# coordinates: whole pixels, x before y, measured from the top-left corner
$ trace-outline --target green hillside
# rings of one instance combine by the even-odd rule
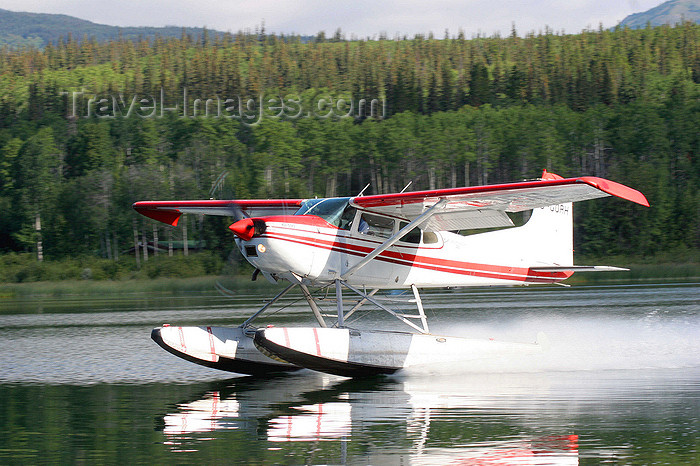
[[[633,14],[628,16],[618,25],[622,27],[639,28],[645,27],[648,23],[654,26],[658,26],[667,24],[672,25],[685,21],[700,23],[700,0],[669,0],[647,11]]]
[[[75,39],[80,39],[86,36],[101,42],[121,38],[132,40],[140,38],[167,37],[181,37],[183,33],[196,37],[203,34],[204,28],[184,28],[175,26],[159,27],[119,27],[100,24],[61,14],[52,14],[16,12],[0,9],[0,46],[5,45],[15,48],[25,46],[33,46],[41,48],[50,43],[57,43],[59,39],[72,35]],[[220,37],[226,33],[218,31],[207,31],[213,37]]]

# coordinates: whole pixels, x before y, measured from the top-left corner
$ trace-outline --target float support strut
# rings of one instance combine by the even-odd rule
[[[419,293],[417,288],[414,283],[411,286],[416,302],[416,304],[423,327],[424,333],[430,333],[428,325],[427,320]]]
[[[302,292],[314,314],[318,322],[321,327],[326,328],[327,325],[316,303],[306,285],[300,283],[299,286]]]
[[[279,299],[285,295],[296,285],[292,284],[288,286],[274,297],[272,300],[267,303],[259,310],[255,313],[242,324],[241,323],[240,328],[244,328],[248,326],[253,320],[267,309]]]
[[[335,282],[336,293],[337,309],[337,314],[338,318],[337,325],[340,328],[344,327],[344,317],[342,295],[342,285],[340,280],[336,279]]]

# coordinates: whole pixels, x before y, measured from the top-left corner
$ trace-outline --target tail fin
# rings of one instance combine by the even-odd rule
[[[519,234],[529,250],[535,253],[531,257],[532,262],[539,262],[552,265],[567,266],[574,264],[574,226],[573,203],[543,207],[533,210],[529,221],[521,227]],[[542,180],[562,180],[562,177],[545,169],[542,173]]]
[[[489,254],[488,260],[493,260],[495,253],[503,263],[519,263],[526,267],[549,266],[557,266],[564,267],[573,265],[573,203],[566,203],[533,209],[530,219],[522,226],[482,234],[468,237],[476,257],[480,254]],[[544,170],[541,179],[545,180],[562,179],[562,177]]]
[[[531,250],[535,252],[537,262],[560,266],[573,266],[573,203],[568,203],[534,209],[530,219],[522,228],[523,239]],[[547,180],[563,179],[560,175],[548,172],[545,168],[540,179]]]
[[[522,226],[510,228],[463,237],[464,244],[469,246],[471,260],[480,261],[487,263],[500,263],[504,265],[518,265],[522,267],[563,266],[573,266],[573,226],[572,203],[541,207],[533,210],[530,219]]]
[[[562,266],[573,266],[573,203],[567,203],[534,209],[528,222],[520,228],[513,230],[519,230],[520,240],[526,248],[534,253],[532,258],[534,262]]]

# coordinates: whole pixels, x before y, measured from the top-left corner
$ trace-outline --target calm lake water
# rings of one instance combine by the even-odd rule
[[[239,294],[232,298],[212,293],[187,296],[132,295],[106,299],[72,298],[0,299],[0,463],[113,463],[465,464],[700,464],[700,284],[696,284],[553,287],[432,291],[423,295],[432,332],[511,341],[533,341],[539,331],[545,332],[551,345],[547,353],[518,360],[497,361],[466,367],[435,366],[390,377],[354,380],[306,371],[273,378],[240,377],[191,364],[167,353],[150,340],[150,328],[166,323],[186,325],[239,325],[267,296]],[[265,323],[300,325],[311,322],[310,313],[292,295],[281,312],[261,320]],[[364,328],[394,324],[391,318],[372,310],[349,325]]]

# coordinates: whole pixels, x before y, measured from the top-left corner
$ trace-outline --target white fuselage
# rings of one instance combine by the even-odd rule
[[[553,265],[563,266],[572,264],[571,209],[570,204],[534,210],[531,220],[523,226],[465,236],[449,232],[417,233],[410,240],[398,242],[351,275],[345,276],[346,272],[400,228],[399,220],[383,217],[388,223],[384,229],[364,230],[360,221],[362,211],[358,211],[353,221],[343,230],[318,217],[311,215],[271,217],[263,218],[266,227],[263,233],[247,241],[236,239],[240,250],[249,262],[264,273],[280,278],[289,278],[292,273],[310,285],[322,285],[340,278],[351,285],[378,288],[466,286],[519,285],[534,283],[553,283],[567,278],[571,273],[557,272],[535,272],[530,267]]]

